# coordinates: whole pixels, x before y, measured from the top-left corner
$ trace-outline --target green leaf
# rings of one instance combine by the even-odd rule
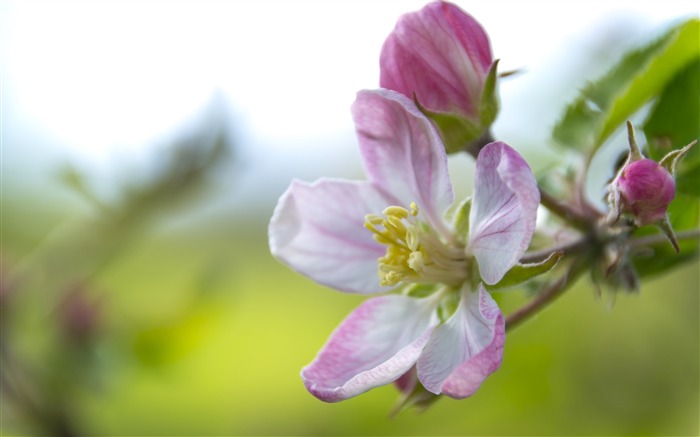
[[[659,39],[642,48],[627,54],[609,73],[584,88],[577,100],[568,106],[563,117],[554,128],[553,139],[562,145],[590,153],[594,153],[616,129],[646,103],[655,97],[665,88],[666,84],[699,55],[700,19],[691,19],[672,29]]]
[[[659,246],[654,249],[654,254],[643,258],[636,258],[633,262],[639,278],[647,278],[655,276],[694,260],[698,257],[698,252],[697,248],[693,251],[684,251],[681,243],[681,253],[676,254],[670,244],[667,246]]]
[[[632,260],[640,278],[656,275],[672,269],[697,258],[700,252],[697,239],[679,240],[680,253],[676,253],[669,241],[664,240],[660,243],[646,250],[643,250],[636,256]],[[668,213],[672,226],[678,236],[680,232],[697,229],[700,220],[700,200],[690,196],[679,194],[669,206]],[[640,237],[662,233],[656,226],[649,225],[638,229],[635,233],[635,237]]]
[[[681,162],[681,168],[676,177],[676,181],[677,191],[695,197],[700,197],[700,159],[696,159],[691,163],[687,163]],[[696,145],[696,148],[700,147]]]
[[[700,222],[700,201],[696,198],[682,194],[677,194],[676,197],[669,206],[668,213],[673,228],[677,231],[697,229]]]
[[[656,245],[649,250],[642,252],[637,256],[633,257],[632,261],[639,278],[646,278],[658,275],[680,266],[697,258],[699,254],[697,240],[679,241],[680,252],[676,253],[671,244],[667,241]]]
[[[675,76],[666,87],[650,113],[644,125],[644,131],[647,138],[651,158],[659,161],[670,152],[681,148],[700,137],[700,57],[698,57],[684,69]],[[696,145],[688,151],[678,165],[676,175],[676,186],[678,192],[700,197],[700,146]]]
[[[563,117],[554,128],[553,135],[554,140],[561,145],[581,150],[585,150],[591,147],[594,143],[594,136],[600,122],[601,112],[588,102],[586,98],[581,97],[568,106]]]
[[[554,252],[546,259],[540,263],[526,264],[518,264],[511,268],[501,280],[497,284],[487,287],[491,291],[501,290],[519,285],[533,278],[549,271],[557,265],[557,264],[564,256],[563,252]]]

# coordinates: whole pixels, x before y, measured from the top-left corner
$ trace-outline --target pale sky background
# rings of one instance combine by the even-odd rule
[[[378,87],[380,48],[401,14],[421,8],[426,1],[273,1],[165,2],[143,1],[44,2],[22,0],[1,2],[2,161],[3,195],[56,189],[56,167],[69,162],[86,171],[91,181],[108,193],[110,185],[134,172],[149,171],[146,163],[155,158],[164,143],[199,115],[217,94],[229,110],[242,166],[230,194],[240,202],[278,197],[293,176],[309,180],[323,175],[340,177],[358,174],[359,163],[350,108],[357,90]],[[474,1],[455,2],[478,19],[488,31],[501,70],[524,69],[523,73],[501,83],[502,113],[495,127],[496,137],[526,148],[547,143],[549,130],[566,102],[572,99],[585,79],[595,79],[624,50],[661,31],[663,26],[673,20],[698,14],[698,1]],[[587,63],[595,55],[604,62]]]

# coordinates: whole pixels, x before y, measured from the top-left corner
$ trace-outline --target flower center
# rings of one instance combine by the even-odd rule
[[[463,245],[445,244],[438,234],[426,223],[417,218],[419,210],[416,204],[412,202],[409,210],[399,206],[389,206],[383,212],[383,216],[372,214],[366,215],[364,226],[373,233],[374,240],[387,246],[386,254],[378,259],[380,286],[394,286],[401,282],[408,283],[442,283],[450,285],[458,285],[467,278],[468,268]]]

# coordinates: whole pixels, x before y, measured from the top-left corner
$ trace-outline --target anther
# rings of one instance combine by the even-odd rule
[[[381,216],[374,214],[367,214],[365,217],[365,222],[376,226],[382,224],[383,220],[385,220]]]
[[[404,208],[397,206],[390,206],[386,208],[385,208],[383,212],[384,215],[388,217],[390,216],[397,217],[400,219],[406,218],[409,216],[409,212]]]
[[[408,264],[411,269],[419,273],[425,267],[423,255],[420,251],[415,251],[410,254],[408,261]]]

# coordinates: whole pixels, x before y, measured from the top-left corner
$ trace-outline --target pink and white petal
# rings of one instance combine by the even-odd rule
[[[493,142],[484,147],[477,158],[473,198],[470,214],[470,227],[468,249],[477,259],[481,276],[484,282],[491,285],[500,281],[507,271],[517,263],[529,245],[535,228],[536,213],[540,200],[540,196],[536,181],[530,168],[520,154],[505,143]]]
[[[438,134],[428,119],[421,113],[413,102],[401,94],[387,90],[359,91],[352,108],[362,155],[369,181],[394,198],[397,205],[407,208],[414,201],[433,225],[443,230],[443,214],[453,202],[453,193],[448,171],[446,152]]]
[[[440,1],[429,4],[419,11],[405,14],[399,19],[395,28],[383,45],[380,60],[381,71],[380,80],[381,87],[398,91],[411,98],[415,94],[421,104],[432,111],[445,112],[455,111],[470,116],[477,115],[478,106],[484,80],[493,61],[488,35],[477,21],[454,4]]]
[[[478,292],[472,292],[465,287],[462,293],[462,300],[456,312],[444,323],[435,329],[417,364],[418,376],[424,387],[435,394],[443,394],[458,399],[464,398],[474,394],[486,377],[498,369],[502,360],[505,331],[504,317],[495,302],[480,283]]]
[[[416,299],[401,295],[387,295],[368,300],[350,314],[334,332],[314,361],[302,370],[301,376],[306,387],[313,395],[326,402],[336,402],[350,398],[382,385],[388,384],[398,379],[412,368],[438,322],[436,314],[436,302],[434,298]]]
[[[374,241],[371,233],[363,226],[366,213],[380,213],[388,204],[388,200],[370,184],[365,182],[328,179],[321,179],[311,184],[295,180],[280,198],[269,223],[269,244],[272,255],[300,273],[320,283],[345,292],[369,294],[388,290],[379,284],[377,259],[384,255],[385,247]]]

